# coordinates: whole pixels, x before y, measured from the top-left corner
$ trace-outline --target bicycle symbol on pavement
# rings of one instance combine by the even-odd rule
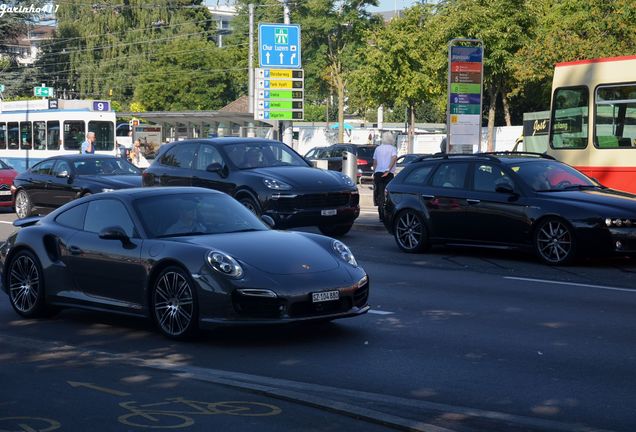
[[[280,414],[282,410],[276,406],[264,403],[240,401],[204,402],[189,400],[182,397],[168,398],[163,402],[138,405],[135,401],[122,402],[118,405],[130,412],[119,417],[118,422],[131,426],[146,428],[181,428],[193,425],[195,421],[191,416],[195,415],[216,415],[220,414],[236,416],[271,416]],[[175,409],[166,409],[171,406],[175,406]]]
[[[54,420],[45,418],[29,417],[23,416],[25,417],[8,417],[0,418],[0,432],[49,432],[60,428],[60,423]]]

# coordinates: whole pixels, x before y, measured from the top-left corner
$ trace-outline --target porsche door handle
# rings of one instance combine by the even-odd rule
[[[422,194],[421,193],[421,197],[428,200],[434,199],[435,197],[434,195]]]
[[[71,254],[74,255],[79,255],[83,253],[83,252],[79,247],[75,246],[70,246],[68,249]]]
[[[477,204],[481,203],[480,202],[480,200],[476,199],[467,199],[467,203],[472,205]]]

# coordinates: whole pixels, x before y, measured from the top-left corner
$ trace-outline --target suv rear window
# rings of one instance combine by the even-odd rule
[[[373,156],[376,147],[375,146],[373,147],[359,147],[358,150],[358,157],[362,157],[364,158],[371,159]]]

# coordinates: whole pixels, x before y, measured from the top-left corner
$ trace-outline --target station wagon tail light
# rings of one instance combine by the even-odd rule
[[[243,276],[243,270],[239,263],[234,258],[223,252],[219,251],[210,251],[207,256],[207,260],[211,267],[218,272],[227,276],[238,279]]]
[[[612,218],[605,218],[605,223],[607,227],[630,227],[635,224],[630,219]]]
[[[348,247],[343,243],[335,239],[332,245],[334,250],[344,261],[353,266],[356,267],[358,266],[357,262],[354,256]]]

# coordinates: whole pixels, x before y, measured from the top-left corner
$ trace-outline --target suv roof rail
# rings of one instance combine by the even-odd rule
[[[553,156],[546,154],[548,153],[529,152],[521,151],[523,152],[515,151],[497,151],[493,152],[476,153],[479,155],[490,155],[495,156],[499,155],[504,156],[534,156],[545,159],[556,160]]]
[[[452,153],[454,154],[443,153],[439,153],[424,155],[419,157],[412,162],[417,162],[428,159],[446,159],[458,157],[480,157],[494,160],[498,159],[493,154],[489,153]]]

